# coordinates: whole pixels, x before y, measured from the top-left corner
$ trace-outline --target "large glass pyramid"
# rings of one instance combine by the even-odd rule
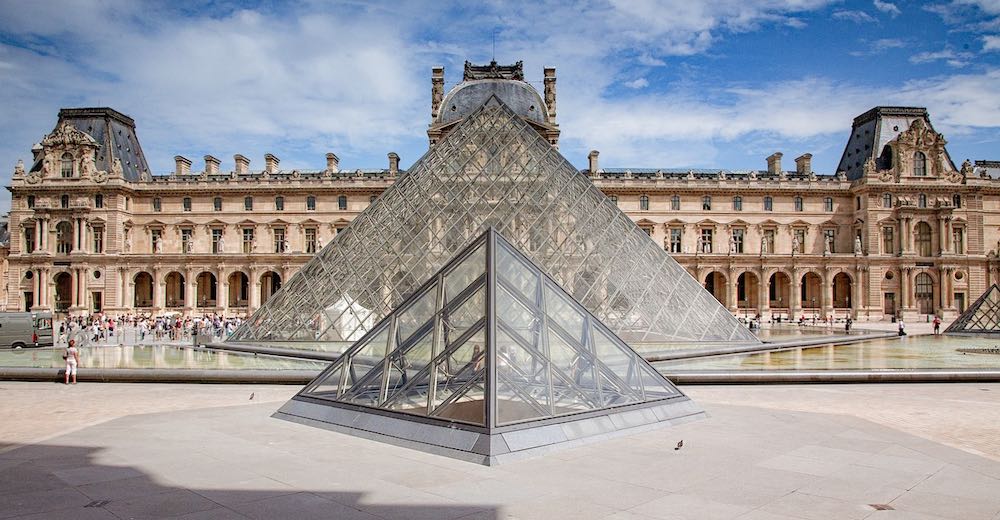
[[[231,342],[262,342],[314,348],[339,343],[344,346],[368,334],[372,327],[490,225],[496,228],[617,335],[631,343],[677,344],[707,342],[759,342],[723,306],[570,163],[533,128],[493,96],[433,147],[276,293],[233,335]]]
[[[990,334],[1000,334],[1000,286],[994,284],[964,312],[946,329],[945,333]]]
[[[281,417],[404,444],[490,464],[502,457],[572,440],[695,416],[701,412],[674,386],[512,245],[491,228],[440,270],[278,412]],[[454,436],[476,439],[476,443],[454,446]]]

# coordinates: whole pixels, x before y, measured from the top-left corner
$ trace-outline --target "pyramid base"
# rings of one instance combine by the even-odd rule
[[[474,431],[430,421],[421,421],[389,415],[333,406],[297,396],[281,407],[272,417],[385,443],[490,466],[539,455],[551,451],[669,426],[704,418],[706,413],[688,397],[682,397],[607,410],[597,415],[583,414],[532,426],[489,433]]]

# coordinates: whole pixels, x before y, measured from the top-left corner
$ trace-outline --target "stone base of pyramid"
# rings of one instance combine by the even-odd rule
[[[515,426],[489,432],[423,420],[418,417],[374,413],[369,409],[330,406],[307,397],[297,396],[280,408],[272,417],[421,451],[490,466],[538,455],[551,451],[669,426],[704,418],[706,413],[689,398],[683,396],[668,400],[644,403],[596,412],[561,417],[549,421],[529,423],[522,428]]]

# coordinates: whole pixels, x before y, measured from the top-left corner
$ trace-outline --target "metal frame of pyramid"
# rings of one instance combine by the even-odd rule
[[[948,334],[983,334],[996,335],[1000,334],[1000,286],[993,284],[964,312],[944,331]]]
[[[556,447],[689,420],[704,414],[695,404],[492,227],[462,251],[274,415],[281,418],[489,465]]]
[[[532,127],[495,96],[490,98],[433,147],[312,259],[235,332],[230,341],[321,349],[349,345],[370,331],[372,327],[490,225],[497,229],[621,338],[633,344],[759,343],[758,339],[659,246]]]

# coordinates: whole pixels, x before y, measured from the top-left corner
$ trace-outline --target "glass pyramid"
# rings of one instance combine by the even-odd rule
[[[320,349],[326,344],[349,344],[369,334],[371,327],[407,298],[436,271],[491,225],[504,234],[513,244],[618,336],[632,344],[644,343],[759,342],[724,307],[536,131],[494,96],[489,99],[434,146],[304,267],[235,332],[230,341],[274,343]]]
[[[299,395],[335,402],[440,419],[482,427],[494,427],[682,396],[681,392],[500,235],[491,229],[467,248],[306,387]]]
[[[1000,334],[1000,286],[994,284],[981,296],[946,329],[945,333],[993,334]]]

